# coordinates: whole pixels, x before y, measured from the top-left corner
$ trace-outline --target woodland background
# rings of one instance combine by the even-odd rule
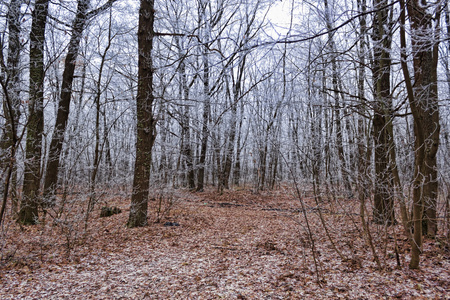
[[[65,277],[72,262],[81,266],[106,256],[99,248],[118,253],[117,262],[124,261],[124,250],[135,260],[148,241],[154,251],[163,240],[168,242],[166,255],[176,247],[180,256],[192,246],[186,237],[194,237],[211,252],[199,254],[198,259],[214,258],[217,252],[238,257],[261,252],[260,259],[274,258],[277,282],[293,279],[290,289],[262,286],[253,290],[258,298],[268,288],[274,297],[300,297],[299,284],[306,291],[310,280],[313,295],[330,280],[324,296],[330,297],[363,295],[365,288],[380,296],[381,292],[363,285],[355,294],[349,294],[354,280],[348,280],[344,288],[330,278],[332,268],[323,265],[346,265],[337,269],[341,277],[349,269],[378,279],[397,268],[405,284],[385,297],[444,297],[449,291],[448,268],[450,229],[449,163],[450,11],[448,2],[372,0],[341,1],[189,0],[184,1],[4,0],[0,1],[1,167],[1,267],[7,276],[3,278],[11,296],[20,290],[13,283],[50,272],[53,267],[63,264]],[[182,272],[181,282],[195,280],[193,287],[212,286],[205,297],[228,288],[229,284],[199,284],[203,279]],[[425,277],[403,278],[421,266]],[[233,297],[251,297],[242,290],[230,292]],[[226,240],[233,233],[251,238],[239,240]],[[188,260],[179,262],[175,264],[201,268]],[[254,283],[260,271],[253,271],[247,280]],[[213,240],[215,233],[224,239],[225,246]],[[135,236],[145,237],[144,232],[153,237],[127,242]],[[139,297],[154,297],[139,289]],[[276,221],[269,233],[262,229]],[[106,271],[111,265],[98,263]],[[113,239],[104,238],[113,231]],[[201,227],[206,231],[197,237]],[[216,226],[231,223],[237,226]]]

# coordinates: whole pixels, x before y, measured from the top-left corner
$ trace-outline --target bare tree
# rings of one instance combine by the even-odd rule
[[[72,25],[72,34],[69,42],[67,54],[64,61],[64,70],[62,78],[61,93],[59,98],[58,109],[55,126],[49,152],[49,158],[46,169],[43,195],[44,201],[46,205],[52,205],[55,201],[54,197],[55,195],[58,177],[61,153],[63,146],[64,138],[70,111],[70,106],[72,94],[75,68],[76,68],[78,55],[83,32],[89,19],[104,11],[112,5],[117,0],[110,0],[102,6],[89,12],[90,4],[90,0],[78,0],[77,5],[77,12]]]
[[[373,121],[374,157],[375,178],[374,193],[374,206],[373,215],[374,221],[380,224],[393,224],[395,220],[394,213],[394,204],[393,181],[390,162],[390,150],[392,138],[388,129],[392,114],[392,98],[390,85],[391,83],[390,75],[391,71],[391,50],[393,22],[392,19],[393,8],[388,6],[388,1],[384,0],[380,1],[376,0],[374,3],[374,15],[372,39],[373,39],[373,65],[372,69],[373,75],[374,110]]]
[[[1,133],[0,148],[0,171],[3,187],[3,202],[0,214],[0,223],[2,221],[6,204],[9,187],[12,186],[11,191],[12,204],[14,213],[17,213],[17,197],[16,193],[17,175],[17,170],[15,160],[16,150],[19,140],[19,121],[21,112],[20,109],[20,78],[21,74],[20,63],[20,53],[23,47],[20,40],[21,24],[22,15],[20,9],[23,1],[11,1],[6,16],[8,32],[8,49],[6,58],[3,57],[3,50],[0,54],[0,68],[1,72],[0,81],[3,93],[3,111],[5,119],[5,124]],[[5,48],[2,45],[1,49]],[[11,180],[13,181],[11,186]]]
[[[147,225],[147,213],[152,153],[152,149],[156,136],[156,120],[153,113],[154,96],[153,93],[153,77],[154,73],[152,59],[153,40],[155,35],[154,27],[155,13],[153,0],[141,0],[139,14],[138,41],[139,60],[138,63],[138,92],[136,100],[137,110],[137,131],[136,154],[132,196],[131,203],[130,212],[127,226],[131,228],[143,226]]]
[[[424,230],[427,235],[433,237],[437,234],[436,203],[438,191],[436,154],[438,150],[440,129],[437,85],[438,41],[437,36],[439,32],[440,4],[429,4],[423,1],[409,1],[406,6],[410,22],[412,55],[414,75],[414,82],[412,81],[407,64],[406,43],[406,20],[405,3],[401,0],[401,33],[402,67],[410,106],[414,122],[414,134],[415,138],[414,147],[415,154],[413,189],[413,221],[414,231],[411,254],[410,269],[419,268],[420,256],[422,249],[422,234]],[[428,12],[433,9],[436,16]],[[425,229],[421,225],[425,223]],[[434,19],[438,20],[436,25]]]
[[[44,117],[43,112],[44,90],[44,80],[45,74],[44,55],[45,32],[47,21],[49,0],[37,0],[32,15],[32,22],[30,34],[30,70],[29,103],[28,107],[29,113],[27,127],[25,166],[24,174],[23,193],[18,221],[24,225],[36,224],[38,216],[39,195],[41,176],[41,166],[42,138]]]
[[[334,25],[332,20],[331,7],[329,7],[328,0],[324,0],[325,17],[326,27],[328,31],[328,46],[330,51],[332,71],[332,87],[334,102],[334,107],[333,111],[336,130],[336,145],[338,153],[339,167],[346,192],[346,196],[350,198],[353,194],[349,177],[348,168],[344,151],[343,132],[343,127],[341,121],[342,108],[343,104],[340,100],[343,92],[341,81],[339,77],[339,72],[337,58],[337,50],[334,39],[332,30]]]
[[[210,119],[211,110],[210,95],[210,70],[208,54],[209,50],[209,46],[207,42],[205,44],[202,48],[202,54],[203,72],[202,76],[203,88],[203,107],[201,136],[201,145],[197,176],[197,191],[203,191],[204,189],[206,156],[209,132],[208,127]],[[198,1],[199,7],[199,24],[203,27],[203,34],[202,38],[206,41],[210,40],[210,33],[212,24],[208,21],[206,13],[207,13],[208,1],[200,0]]]

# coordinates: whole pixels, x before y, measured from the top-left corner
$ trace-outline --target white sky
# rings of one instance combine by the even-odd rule
[[[280,1],[278,0],[270,9],[267,17],[272,24],[274,33],[273,35],[271,34],[274,38],[286,35],[289,29],[291,16],[292,1],[288,0]]]

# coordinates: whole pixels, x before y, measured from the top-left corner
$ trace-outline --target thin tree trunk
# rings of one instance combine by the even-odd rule
[[[161,147],[161,153],[159,166],[158,171],[159,177],[161,181],[164,185],[168,184],[169,179],[169,175],[170,157],[168,157],[166,149],[167,142],[168,132],[167,130],[163,130],[161,133],[160,141]],[[164,116],[165,122],[164,127],[167,128],[168,119],[166,115],[165,118]],[[176,180],[174,180],[172,185],[177,185]]]
[[[83,32],[89,19],[110,7],[115,0],[110,0],[96,10],[89,12],[90,0],[78,0],[76,15],[72,25],[72,34],[68,46],[68,51],[65,57],[61,88],[55,125],[49,151],[49,156],[45,174],[43,197],[45,206],[51,206],[55,204],[55,195],[57,187],[58,177],[63,144],[70,111],[70,104],[72,96],[74,76],[75,69],[77,65],[77,59]]]
[[[241,170],[241,154],[243,146],[241,146],[242,129],[243,125],[244,111],[244,106],[243,102],[241,102],[240,107],[240,115],[239,119],[237,135],[236,148],[236,152],[235,163],[233,173],[233,177],[234,185],[239,186],[242,173]]]
[[[412,241],[412,238],[410,229],[411,227],[408,209],[406,205],[405,198],[403,193],[403,189],[397,164],[396,153],[396,147],[394,139],[393,126],[393,121],[391,117],[388,122],[387,126],[389,141],[390,164],[390,168],[392,173],[392,178],[394,186],[394,193],[395,199],[397,199],[399,203],[401,220],[404,230],[406,236],[408,237],[409,241]],[[394,218],[394,215],[391,217]]]
[[[235,98],[234,103],[231,103],[232,107],[231,108],[231,118],[229,126],[230,126],[229,131],[227,135],[227,140],[225,148],[223,167],[221,171],[222,175],[220,184],[224,189],[229,189],[229,181],[231,173],[232,165],[232,161],[234,154],[234,150],[236,134],[237,116],[237,103],[235,102],[239,95],[234,95]]]
[[[90,4],[90,0],[78,0],[77,12],[72,27],[72,33],[68,47],[68,52],[65,59],[60,98],[59,99],[58,108],[55,126],[49,152],[49,157],[46,169],[43,197],[46,205],[51,206],[55,204],[55,196],[57,185],[60,162],[61,152],[63,145],[66,128],[70,111],[70,105],[72,94],[72,89],[75,69],[77,64],[77,59],[80,43],[87,19],[87,11]]]
[[[105,154],[106,174],[105,178],[103,179],[109,182],[114,174],[114,170],[113,165],[111,154],[111,148],[109,139],[108,134],[109,131],[107,127],[107,119],[106,117],[107,115],[104,109],[102,113],[103,117],[103,134],[104,144],[103,144],[105,149],[103,151]]]
[[[91,176],[89,182],[89,195],[88,206],[86,211],[85,222],[85,229],[86,231],[90,213],[93,209],[96,201],[96,181],[102,155],[102,150],[100,147],[100,126],[101,104],[102,86],[103,70],[105,65],[107,53],[110,48],[111,44],[111,16],[110,14],[109,24],[108,39],[108,43],[106,46],[104,51],[101,56],[101,61],[98,76],[96,88],[96,93],[94,101],[95,107],[96,116],[95,121],[95,136],[94,157]],[[106,128],[104,128],[105,132],[104,133],[105,137],[104,144],[106,141]],[[106,119],[106,113],[104,113],[104,119]]]
[[[310,103],[310,125],[311,146],[312,150],[311,161],[312,167],[311,165],[313,183],[313,187],[314,193],[318,202],[322,202],[320,175],[320,173],[322,162],[322,153],[321,155],[322,147],[322,104],[320,99],[317,104]],[[312,92],[316,94],[315,88],[312,83],[313,75],[309,67],[308,68],[307,78],[308,84],[308,98],[313,99]],[[323,88],[326,86],[326,77],[325,70],[323,70],[320,75]],[[311,61],[311,50],[308,53],[308,61]],[[318,97],[320,97],[322,93],[318,92]]]
[[[208,45],[206,45],[202,48],[203,70],[203,107],[202,124],[201,145],[199,161],[199,166],[197,176],[197,191],[204,191],[205,170],[206,156],[208,141],[209,131],[208,126],[211,112],[209,79],[210,73],[209,75],[210,70],[208,56]],[[206,3],[202,2],[200,10],[200,23],[204,22],[206,18]],[[208,38],[209,32],[205,33],[207,39]]]
[[[381,264],[374,245],[370,229],[366,221],[365,211],[366,213],[365,205],[366,199],[370,197],[369,188],[369,180],[367,172],[369,166],[371,154],[367,127],[364,122],[363,117],[366,113],[364,105],[365,99],[365,84],[364,84],[366,75],[365,70],[365,58],[364,53],[366,49],[365,42],[365,37],[367,33],[366,20],[364,15],[362,15],[359,20],[360,24],[360,31],[358,53],[359,62],[358,71],[358,97],[361,105],[358,108],[359,115],[357,123],[358,137],[357,148],[358,146],[358,166],[357,171],[358,173],[357,188],[360,205],[360,217],[363,229],[366,236],[366,239],[378,268],[381,269]],[[366,13],[366,5],[365,1],[359,0],[358,5],[361,13]]]
[[[324,0],[325,10],[325,19],[328,32],[328,37],[329,47],[332,54],[331,60],[332,68],[332,84],[334,92],[334,98],[335,102],[334,105],[334,109],[336,129],[336,145],[338,153],[339,162],[339,166],[341,173],[344,186],[346,193],[346,197],[351,198],[353,194],[349,177],[343,144],[343,135],[341,121],[341,110],[339,100],[340,95],[339,94],[340,89],[339,84],[339,76],[338,65],[336,59],[336,47],[333,38],[333,26],[331,18],[331,11],[328,4],[328,0]]]
[[[263,144],[260,151],[259,152],[259,159],[260,157],[259,166],[259,175],[258,186],[258,190],[264,190],[266,178],[266,166],[268,147],[268,137],[267,139],[268,132],[265,132],[265,138]]]
[[[184,61],[186,57],[181,48],[178,37],[175,37],[176,43],[179,50],[179,57],[180,61],[179,70],[181,81],[180,93],[182,97],[184,102],[181,114],[181,131],[182,145],[181,150],[180,165],[186,168],[187,183],[190,190],[195,188],[195,174],[193,162],[192,148],[191,144],[190,121],[189,93],[189,86],[187,81],[186,66]]]
[[[231,105],[231,114],[230,128],[228,136],[228,140],[225,155],[225,160],[222,178],[222,184],[227,190],[229,187],[229,179],[231,174],[232,164],[232,159],[234,155],[235,144],[236,140],[237,114],[237,106],[241,96],[241,90],[244,72],[245,72],[246,54],[244,54],[240,61],[236,78],[232,77],[233,79],[233,99]]]

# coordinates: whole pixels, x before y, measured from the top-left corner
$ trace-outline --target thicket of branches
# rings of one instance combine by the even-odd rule
[[[368,231],[368,220],[387,225],[401,224],[412,245],[411,268],[418,268],[423,235],[450,237],[449,206],[449,163],[450,27],[448,2],[398,1],[383,0],[346,2],[323,0],[312,3],[291,1],[283,4],[283,19],[274,18],[272,12],[282,4],[261,0],[225,0],[141,1],[109,0],[47,1],[4,1],[0,2],[1,50],[1,179],[2,201],[0,221],[11,216],[26,226],[47,218],[62,219],[63,211],[72,207],[67,195],[79,193],[85,208],[76,214],[87,223],[91,212],[109,192],[122,193],[132,198],[129,227],[146,225],[149,193],[167,188],[187,188],[200,192],[207,186],[214,186],[219,193],[226,189],[242,186],[258,191],[277,188],[285,182],[313,188],[319,204],[326,194],[360,201],[363,230]],[[373,215],[364,215],[365,206],[372,206]]]

